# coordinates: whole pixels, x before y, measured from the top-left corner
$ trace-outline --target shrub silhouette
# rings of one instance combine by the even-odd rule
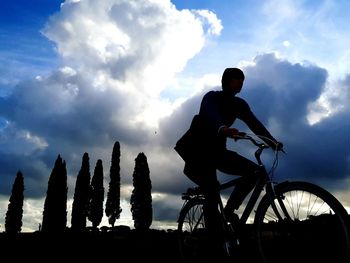
[[[24,189],[24,180],[23,175],[21,171],[18,171],[12,188],[12,192],[9,201],[8,208],[5,219],[5,232],[9,234],[13,234],[21,232],[22,224],[23,209],[24,193],[23,195]]]
[[[88,207],[90,195],[90,179],[91,177],[90,172],[89,155],[85,152],[82,159],[82,164],[76,180],[75,190],[73,200],[72,210],[71,225],[72,230],[79,231],[83,231],[86,227],[86,223]]]
[[[60,155],[58,155],[53,169],[49,178],[46,198],[45,199],[43,214],[42,229],[43,232],[62,232],[65,230],[67,221],[67,193],[68,189],[67,184],[67,176],[66,163],[62,159]]]
[[[104,196],[103,175],[103,168],[102,161],[103,160],[99,159],[96,164],[91,182],[91,188],[90,186],[91,192],[88,214],[88,218],[92,223],[93,228],[97,228],[100,223],[101,223],[103,215],[103,206]]]
[[[122,210],[120,206],[120,142],[116,141],[113,148],[111,160],[110,173],[110,179],[105,210],[105,213],[108,218],[109,224],[113,227],[117,218],[118,220]]]
[[[150,173],[147,161],[147,156],[143,153],[139,153],[135,161],[135,166],[133,176],[133,184],[134,188],[130,199],[132,216],[134,221],[134,225],[135,229],[140,230],[148,230],[152,222],[152,212],[153,214],[152,205],[151,187],[152,188],[150,177]]]

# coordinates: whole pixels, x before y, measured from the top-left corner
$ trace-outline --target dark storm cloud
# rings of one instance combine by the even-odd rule
[[[82,77],[78,74],[65,74],[59,71],[54,74],[47,79],[43,80],[36,80],[29,83],[20,84],[10,96],[2,100],[2,106],[0,106],[0,110],[7,119],[16,124],[17,129],[29,130],[39,136],[45,137],[50,144],[70,137],[71,148],[88,143],[97,143],[97,141],[91,141],[91,138],[105,137],[108,138],[117,131],[124,140],[131,139],[130,131],[123,125],[125,121],[115,122],[111,121],[112,118],[121,120],[119,116],[122,105],[121,96],[115,91],[107,90],[96,91],[87,80]]]
[[[46,174],[50,173],[45,164],[36,155],[30,156],[17,155],[13,154],[7,154],[5,153],[0,155],[1,178],[0,191],[1,194],[10,195],[11,191],[16,175],[18,171],[25,171],[25,184],[26,186],[25,191],[26,197],[29,193],[33,197],[40,197],[46,193],[47,183],[42,183],[47,181]]]
[[[273,54],[267,54],[256,57],[254,61],[257,65],[248,67],[245,70],[246,78],[245,87],[241,93],[249,102],[256,113],[265,124],[270,117],[278,120],[278,124],[289,128],[290,124],[294,125],[300,123],[306,122],[306,118],[308,113],[308,105],[319,97],[324,88],[327,77],[327,70],[311,65],[292,64],[287,61],[277,59]]]
[[[200,104],[201,98],[205,92],[201,92],[201,93],[189,98],[178,108],[174,111],[170,117],[163,119],[160,123],[161,131],[160,129],[160,134],[163,135],[160,140],[161,140],[163,144],[170,147],[175,145],[177,139],[181,136],[183,132],[187,130],[191,122],[193,115],[198,113]]]
[[[168,196],[170,197],[166,200],[158,200],[156,199],[152,201],[152,206],[156,209],[153,209],[153,216],[154,220],[169,221],[176,221],[177,218],[179,213],[179,207],[182,203],[182,202],[177,194],[177,196],[171,195]]]
[[[9,186],[8,181],[12,181],[17,170],[21,170],[25,176],[26,180],[27,196],[38,196],[37,190],[46,187],[46,182],[58,153],[66,160],[69,169],[74,171],[73,177],[81,164],[80,159],[73,156],[79,156],[95,147],[112,147],[115,141],[119,140],[130,145],[137,145],[147,140],[147,133],[141,126],[136,130],[129,126],[126,121],[129,118],[125,114],[121,117],[122,105],[127,101],[114,90],[95,91],[92,85],[75,73],[64,73],[64,71],[58,71],[46,79],[40,79],[19,84],[9,96],[0,98],[0,115],[9,122],[1,130],[0,142],[3,148],[0,152],[0,159],[2,163],[1,175],[3,182],[7,182],[5,186],[1,187],[2,193],[9,193],[4,188]],[[144,136],[136,136],[139,131]],[[46,193],[41,191],[42,195]]]
[[[350,142],[349,134],[350,130],[350,126],[348,120],[350,117],[349,111],[344,111],[322,121],[312,126],[308,126],[300,127],[300,131],[289,135],[294,138],[288,143],[289,153],[286,157],[285,173],[291,178],[305,178],[320,183],[328,189],[336,189],[334,188],[344,189],[348,188],[348,184],[343,184],[350,175],[349,170],[349,159],[350,151],[348,146]]]
[[[310,104],[318,99],[325,88],[327,77],[327,71],[314,65],[291,64],[287,61],[281,61],[272,55],[264,55],[256,58],[256,66],[246,68],[247,78],[253,81],[247,81],[245,90],[243,93],[263,122],[267,123],[272,120],[277,126],[278,136],[284,143],[288,154],[282,158],[280,173],[284,178],[295,179],[306,179],[320,184],[329,189],[337,188],[349,175],[349,168],[348,161],[349,151],[346,146],[349,141],[349,125],[346,121],[349,117],[349,111],[340,112],[331,117],[322,119],[319,123],[311,125],[306,121]],[[259,83],[264,83],[260,88]]]
[[[61,68],[34,79],[15,81],[17,85],[0,94],[0,159],[3,165],[0,175],[3,181],[11,181],[17,170],[21,168],[26,180],[26,197],[38,196],[37,189],[47,186],[48,177],[58,154],[66,161],[69,176],[75,177],[80,167],[82,155],[87,151],[90,155],[92,168],[95,159],[102,158],[108,172],[111,152],[114,142],[118,140],[123,145],[123,156],[122,171],[132,173],[132,161],[139,151],[147,151],[146,147],[159,147],[148,143],[158,117],[162,110],[158,110],[158,103],[170,107],[168,102],[160,101],[160,94],[173,78],[175,74],[182,71],[188,60],[200,52],[208,37],[220,34],[221,24],[214,13],[208,12],[202,15],[186,10],[179,11],[170,1],[160,2],[149,1],[141,2],[136,6],[133,2],[112,0],[114,1],[66,1],[57,13],[52,15],[42,30],[43,34],[55,45]],[[213,27],[204,28],[203,22],[219,29],[208,32]],[[155,175],[161,173],[154,170]],[[197,19],[202,16],[204,20]]]
[[[316,124],[310,125],[307,120],[309,105],[317,100],[325,88],[327,77],[327,71],[315,65],[305,64],[293,64],[287,61],[278,59],[273,54],[267,54],[256,57],[254,65],[245,67],[246,80],[242,91],[239,95],[247,100],[256,114],[269,129],[273,135],[284,143],[287,154],[280,157],[280,163],[276,174],[278,180],[306,180],[320,184],[330,190],[335,190],[340,187],[348,187],[344,183],[349,176],[349,158],[350,154],[348,146],[350,142],[349,136],[350,130],[349,118],[350,111],[346,109],[320,121]],[[199,94],[185,101],[168,119],[162,121],[160,133],[164,133],[162,138],[171,149],[181,135],[187,128],[194,113],[198,112],[200,100],[203,94]],[[230,143],[229,147],[242,150],[243,154],[248,152],[236,143]],[[350,78],[346,78],[341,85],[347,86]],[[237,122],[238,128],[247,129],[242,123]],[[177,176],[182,175],[183,162],[180,167]],[[253,156],[248,156],[253,160]],[[173,184],[175,188],[177,184]]]
[[[6,137],[14,142],[11,149],[0,151],[2,165],[1,176],[8,186],[18,169],[22,169],[31,184],[27,188],[30,196],[37,196],[36,190],[44,194],[43,187],[46,187],[47,181],[39,183],[40,179],[48,177],[54,161],[59,153],[66,159],[69,168],[75,171],[79,169],[82,153],[92,147],[112,147],[116,138],[129,145],[144,144],[149,138],[149,131],[142,131],[142,126],[135,129],[127,125],[125,118],[119,117],[125,97],[121,96],[115,89],[103,90],[96,92],[90,84],[77,73],[58,71],[49,78],[18,85],[8,97],[1,98],[0,109],[1,116],[9,122],[8,126],[2,129],[2,141]],[[305,179],[325,185],[329,188],[338,187],[348,177],[349,171],[348,157],[350,152],[346,146],[349,142],[349,111],[346,109],[313,125],[307,123],[308,105],[316,100],[323,91],[327,78],[327,71],[314,65],[293,64],[287,61],[283,61],[270,54],[257,56],[254,66],[245,67],[246,79],[245,85],[240,95],[248,101],[256,114],[270,129],[273,134],[285,144],[287,155],[281,157],[279,172],[280,179]],[[167,118],[162,120],[157,136],[157,144],[162,153],[171,156],[166,160],[169,164],[158,163],[157,156],[150,154],[149,159],[154,163],[152,173],[154,180],[155,190],[178,194],[190,183],[182,174],[183,162],[176,155],[173,149],[176,141],[187,128],[193,115],[198,112],[201,98],[208,87],[199,94],[188,99]],[[349,78],[345,78],[341,83],[346,97],[349,85]],[[32,137],[20,136],[12,130],[29,131]],[[23,151],[30,153],[30,158],[19,154],[21,146]],[[2,193],[7,193],[5,186],[1,186]],[[333,105],[338,101],[333,97]],[[229,146],[237,147],[234,143]],[[221,89],[217,86],[212,89]]]

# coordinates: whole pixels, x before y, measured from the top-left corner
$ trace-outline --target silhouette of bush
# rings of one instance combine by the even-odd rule
[[[67,176],[66,163],[62,159],[60,155],[58,155],[53,169],[49,178],[46,198],[45,199],[43,214],[42,229],[43,232],[64,232],[66,228],[67,218],[67,193],[68,189],[67,184]]]
[[[23,195],[24,189],[24,180],[23,175],[21,171],[18,171],[12,188],[12,192],[9,201],[8,208],[5,219],[5,232],[9,234],[13,234],[21,232],[22,224],[23,209],[24,193]]]
[[[152,187],[150,177],[150,173],[149,169],[146,155],[140,152],[135,160],[135,166],[133,176],[133,184],[134,188],[130,199],[132,216],[134,221],[134,225],[135,229],[140,230],[148,230],[152,222],[152,212],[153,214],[152,205],[152,200],[151,191]]]
[[[91,194],[90,198],[88,214],[88,218],[92,223],[93,228],[97,228],[100,223],[101,223],[103,215],[103,206],[104,196],[103,175],[103,168],[102,161],[103,160],[99,159],[96,164],[94,171],[94,174],[91,181]]]
[[[120,206],[120,145],[118,141],[116,141],[113,148],[111,160],[110,173],[110,179],[105,210],[106,215],[108,218],[109,224],[113,227],[115,223],[116,219],[120,219],[120,214],[122,210]]]
[[[71,225],[71,229],[75,231],[81,231],[85,229],[90,195],[90,179],[91,177],[90,172],[89,155],[85,152],[82,159],[82,164],[76,180],[75,190],[73,199],[72,212]]]

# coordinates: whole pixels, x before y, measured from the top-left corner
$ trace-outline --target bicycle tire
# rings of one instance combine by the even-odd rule
[[[228,225],[226,229],[218,230],[214,235],[209,233],[208,229],[206,227],[206,219],[203,212],[204,200],[201,196],[187,201],[181,210],[178,221],[178,235],[179,251],[183,262],[190,263],[201,262],[199,263],[226,262],[231,261],[231,257],[237,258],[239,251],[237,240],[237,236],[234,232],[232,227]]]
[[[178,239],[179,251],[182,259],[184,263],[195,262],[201,262],[201,257],[205,258],[205,248],[203,243],[205,232],[205,224],[203,211],[204,199],[198,198],[194,198],[187,201],[181,210],[179,215],[178,222]]]
[[[287,262],[329,262],[346,263],[350,262],[349,218],[348,213],[339,201],[330,193],[324,189],[314,184],[300,181],[294,182],[285,182],[275,186],[275,190],[276,196],[280,197],[287,210],[291,220],[286,218],[278,219],[272,208],[270,198],[267,194],[260,201],[256,211],[254,221],[259,252],[264,263]],[[281,206],[279,206],[277,200],[273,200],[281,213]]]

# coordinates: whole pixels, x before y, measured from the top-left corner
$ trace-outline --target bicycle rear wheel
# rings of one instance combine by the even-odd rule
[[[201,262],[201,259],[205,259],[205,256],[207,249],[205,246],[206,233],[204,217],[203,208],[204,200],[199,198],[195,199],[188,200],[184,206],[181,210],[178,220],[178,236],[179,248],[181,256],[184,262]]]
[[[264,196],[258,206],[256,213],[254,222],[256,227],[257,240],[260,253],[264,263],[287,262],[329,262],[346,263],[350,262],[349,221],[349,217],[346,211],[339,201],[331,194],[319,186],[310,183],[297,181],[299,182],[288,182],[280,184],[275,187],[276,198],[274,202],[282,218],[278,218],[271,205],[271,201],[268,195]],[[284,205],[287,215],[281,211]]]

